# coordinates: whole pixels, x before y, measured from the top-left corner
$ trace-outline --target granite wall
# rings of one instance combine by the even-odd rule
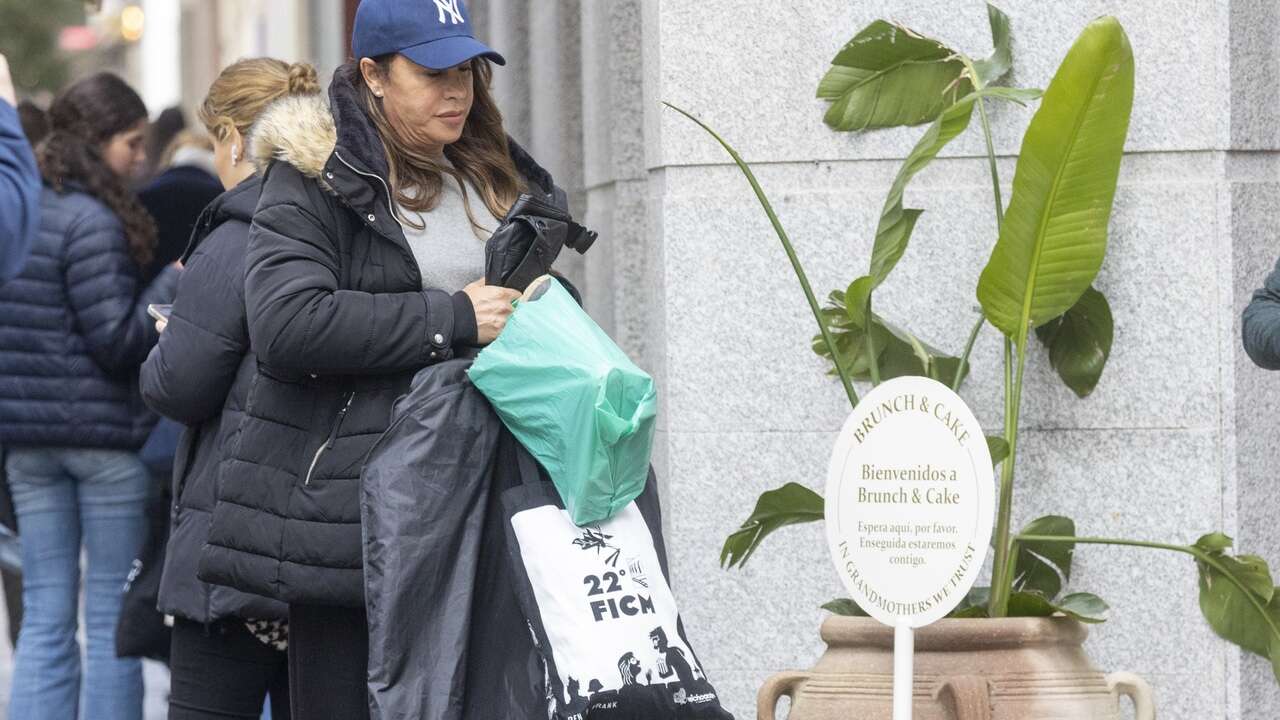
[[[991,49],[985,11],[979,0],[556,0],[470,0],[481,32],[512,61],[497,77],[510,130],[563,179],[577,210],[602,236],[587,260],[571,266],[595,317],[660,381],[662,412],[657,448],[674,579],[692,641],[738,718],[753,716],[755,689],[772,671],[808,667],[822,650],[816,632],[823,602],[842,593],[817,525],[782,530],[741,572],[718,569],[719,544],[746,516],[759,492],[793,480],[821,489],[834,436],[849,408],[842,392],[808,348],[814,324],[780,246],[743,178],[712,139],[659,103],[666,100],[701,115],[753,164],[820,292],[843,286],[865,268],[878,212],[889,183],[921,129],[850,135],[827,130],[814,91],[832,56],[857,30],[876,18],[896,19],[978,57]],[[1273,415],[1280,404],[1280,378],[1253,367],[1239,346],[1239,312],[1280,252],[1280,125],[1274,116],[1280,100],[1280,7],[1266,0],[1003,0],[1016,34],[1014,85],[1044,87],[1080,28],[1097,15],[1115,14],[1130,35],[1137,63],[1136,99],[1106,260],[1097,284],[1111,300],[1117,330],[1110,362],[1096,393],[1082,402],[1061,385],[1038,348],[1029,362],[1018,473],[1017,522],[1051,512],[1072,515],[1082,533],[1181,542],[1221,527],[1243,548],[1280,562],[1280,502],[1274,489],[1280,451]],[[1088,648],[1100,667],[1138,671],[1155,685],[1161,718],[1280,718],[1280,694],[1266,664],[1218,641],[1199,618],[1194,565],[1185,557],[1150,551],[1090,547],[1079,550],[1071,588],[1096,592],[1113,605],[1112,621],[1094,631]],[[974,285],[996,235],[984,150],[976,124],[908,189],[907,205],[926,208],[909,251],[877,297],[878,310],[941,348],[958,352],[977,313]],[[1000,427],[1000,340],[989,327],[978,340],[964,395],[985,425]],[[1033,111],[1001,105],[992,117],[1006,199],[1021,135]]]

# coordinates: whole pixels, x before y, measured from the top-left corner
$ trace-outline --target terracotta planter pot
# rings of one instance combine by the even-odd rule
[[[1151,689],[1140,677],[1127,673],[1103,674],[1092,665],[1081,646],[1088,633],[1085,626],[1071,619],[1014,618],[995,620],[943,620],[915,632],[914,720],[1120,720],[1119,696],[1128,695],[1135,704],[1137,720],[1155,720]],[[810,671],[781,673],[770,678],[758,693],[758,720],[774,720],[777,700],[785,695],[793,699],[789,720],[892,720],[893,630],[871,619],[832,616],[823,623],[820,634],[829,648]]]

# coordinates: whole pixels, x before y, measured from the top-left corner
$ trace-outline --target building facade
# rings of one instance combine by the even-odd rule
[[[874,18],[895,19],[980,57],[991,49],[983,3],[894,0],[773,2],[730,0],[470,0],[481,35],[510,60],[496,78],[509,128],[570,188],[576,209],[602,235],[580,272],[591,312],[659,380],[662,408],[657,448],[674,582],[693,645],[738,718],[753,716],[755,690],[773,671],[808,668],[820,653],[820,604],[842,593],[817,524],[786,529],[771,537],[742,572],[719,569],[719,546],[748,514],[759,492],[793,480],[821,490],[834,437],[849,409],[842,391],[808,347],[814,324],[780,246],[744,179],[713,140],[660,102],[686,107],[718,129],[755,167],[819,292],[843,287],[865,267],[883,196],[920,130],[848,135],[826,129],[814,90],[837,50]],[[1260,0],[1093,0],[1081,3],[1005,0],[1015,36],[1015,85],[1043,88],[1079,31],[1096,15],[1116,14],[1130,35],[1137,64],[1136,97],[1105,264],[1097,284],[1110,298],[1117,328],[1110,363],[1095,394],[1079,401],[1055,378],[1041,349],[1032,351],[1025,394],[1015,523],[1053,512],[1074,517],[1080,533],[1184,543],[1217,528],[1234,536],[1240,549],[1280,563],[1274,408],[1280,400],[1280,378],[1253,367],[1240,348],[1239,313],[1280,252],[1280,124],[1276,120],[1280,59],[1275,37],[1280,7]],[[1070,587],[1097,593],[1112,605],[1112,620],[1093,629],[1088,649],[1100,668],[1137,671],[1154,684],[1161,717],[1190,720],[1280,717],[1280,692],[1266,662],[1219,641],[1200,618],[1194,563],[1182,555],[1104,547],[1081,547]],[[878,294],[877,308],[942,348],[960,349],[977,311],[973,289],[996,232],[981,136],[973,127],[910,185],[906,202],[926,209],[905,258]],[[1001,426],[1001,342],[990,328],[980,336],[963,394],[986,427]],[[1006,199],[1020,140],[1033,111],[1001,105],[992,118]]]
[[[843,594],[817,524],[783,529],[739,572],[719,569],[719,546],[750,512],[758,493],[795,480],[821,491],[834,438],[849,410],[842,391],[808,347],[815,327],[785,256],[746,182],[714,141],[661,103],[668,100],[706,119],[752,163],[820,293],[843,287],[864,269],[884,195],[920,130],[847,135],[828,130],[814,89],[839,48],[874,18],[895,19],[979,57],[991,49],[985,11],[980,0],[799,0],[468,0],[479,34],[510,61],[494,77],[508,129],[569,189],[572,206],[602,237],[585,259],[567,258],[567,269],[585,290],[589,310],[658,381],[662,406],[656,448],[674,582],[692,644],[737,717],[752,717],[756,688],[774,671],[808,668],[820,653],[821,604]],[[1034,347],[1027,374],[1015,525],[1047,513],[1071,515],[1082,534],[1185,543],[1219,528],[1236,538],[1238,548],[1280,564],[1275,409],[1280,403],[1280,378],[1253,367],[1239,345],[1239,313],[1280,252],[1280,53],[1275,34],[1280,6],[1263,0],[1004,0],[1015,35],[1013,84],[1043,88],[1080,29],[1096,15],[1115,14],[1129,33],[1137,61],[1136,97],[1105,264],[1096,284],[1110,297],[1116,325],[1111,361],[1094,395],[1079,401],[1056,379],[1043,352]],[[1217,639],[1200,618],[1194,565],[1184,556],[1118,548],[1081,547],[1070,587],[1096,593],[1112,604],[1112,620],[1093,629],[1088,649],[1100,668],[1138,672],[1154,684],[1161,718],[1253,720],[1280,717],[1280,692],[1267,664]],[[155,110],[176,99],[192,110],[219,69],[239,57],[265,55],[316,62],[325,77],[345,57],[355,0],[144,0],[149,23],[133,72]],[[909,186],[907,204],[925,209],[908,252],[876,298],[878,310],[953,353],[962,346],[977,311],[973,289],[996,234],[982,140],[973,127]],[[990,328],[979,337],[963,395],[988,429],[1001,426],[1001,342]],[[993,109],[994,132],[1007,199],[1021,137],[1033,111],[1002,105]]]

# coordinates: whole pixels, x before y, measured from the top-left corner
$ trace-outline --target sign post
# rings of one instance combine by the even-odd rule
[[[895,626],[894,656],[893,707],[893,716],[895,720],[912,720],[914,633],[908,618],[901,618]]]
[[[995,508],[994,473],[986,439],[976,419],[958,395],[942,384],[924,377],[901,377],[882,383],[865,396],[848,418],[836,443],[829,468],[825,507],[827,536],[834,563],[853,600],[872,617],[894,629],[893,719],[908,720],[912,717],[914,630],[941,619],[962,601],[978,577],[989,547]]]

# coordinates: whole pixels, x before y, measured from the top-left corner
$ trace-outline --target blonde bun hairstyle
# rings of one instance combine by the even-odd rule
[[[274,58],[252,58],[240,60],[225,68],[213,82],[198,112],[198,116],[208,132],[219,141],[225,140],[233,127],[243,136],[247,137],[252,126],[267,107],[280,98],[293,95],[311,95],[320,93],[321,89],[315,68],[307,63],[290,64]]]

